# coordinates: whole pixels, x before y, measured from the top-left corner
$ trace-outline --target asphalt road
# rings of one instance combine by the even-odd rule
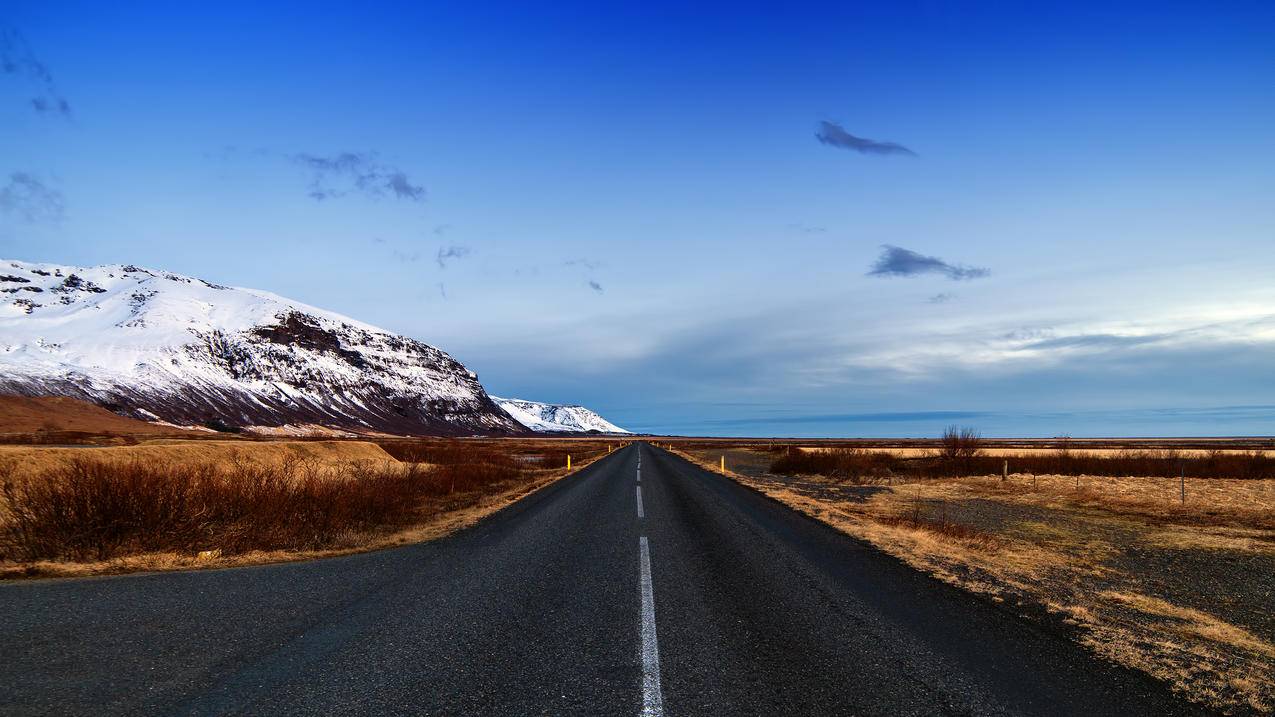
[[[302,563],[213,571],[0,584],[0,714],[424,714],[611,715],[948,714],[1169,715],[1191,712],[1150,678],[1100,661],[1051,630],[948,587],[810,519],[650,445],[635,445],[611,455],[450,538],[387,551]]]

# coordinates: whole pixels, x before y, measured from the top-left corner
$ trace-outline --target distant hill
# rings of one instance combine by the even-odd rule
[[[590,409],[577,405],[552,404],[518,399],[501,398],[493,396],[494,400],[518,422],[530,429],[539,432],[593,432],[623,434],[630,432],[611,423]]]

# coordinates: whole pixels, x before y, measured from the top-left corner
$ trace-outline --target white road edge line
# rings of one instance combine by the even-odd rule
[[[637,515],[639,519],[644,519],[644,511],[641,488],[640,486],[635,486],[636,490],[636,495]]]
[[[643,703],[642,716],[647,717],[662,717],[664,713],[660,680],[659,658],[655,619],[653,589],[647,536],[640,536],[641,637],[641,650],[643,669]]]

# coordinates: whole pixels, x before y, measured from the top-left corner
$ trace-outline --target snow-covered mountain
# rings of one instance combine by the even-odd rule
[[[352,430],[439,434],[522,433],[526,430],[492,401],[472,373],[442,350],[345,317],[257,290],[221,286],[199,279],[122,264],[85,268],[0,260],[0,393],[71,396],[90,400],[124,415],[182,425],[204,424],[249,427],[318,425]]]
[[[521,424],[532,430],[539,432],[586,432],[595,431],[603,433],[628,433],[630,432],[609,422],[593,411],[582,406],[553,404],[492,396],[493,400],[511,416]]]

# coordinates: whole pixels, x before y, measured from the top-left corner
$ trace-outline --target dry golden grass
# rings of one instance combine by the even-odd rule
[[[978,497],[1057,510],[1096,509],[1169,523],[1183,523],[1189,525],[1227,525],[1275,529],[1275,480],[1185,479],[1186,480],[1143,477],[1072,476],[1011,474],[1006,481],[984,476],[912,481],[905,485],[923,499],[956,500]],[[1183,481],[1185,485],[1186,502],[1180,500]]]
[[[0,446],[0,472],[15,478],[28,477],[79,460],[114,462],[142,461],[169,464],[209,463],[224,466],[238,462],[255,465],[279,465],[289,461],[328,463],[348,463],[365,461],[375,463],[395,462],[393,458],[375,443],[360,441],[262,441],[216,440],[160,440],[140,445],[73,448],[30,446]]]
[[[1098,594],[1099,599],[1110,600],[1153,616],[1169,618],[1167,624],[1171,632],[1198,637],[1237,646],[1275,659],[1275,647],[1244,630],[1198,610],[1182,607],[1157,598],[1141,594],[1115,591],[1105,591]]]
[[[861,487],[817,477],[774,477],[754,468],[745,474],[727,470],[728,476],[947,582],[1002,603],[1041,606],[1080,631],[1080,642],[1099,654],[1157,677],[1188,698],[1222,711],[1267,713],[1275,708],[1275,636],[1255,633],[1196,606],[1188,607],[1146,592],[1162,575],[1137,573],[1138,564],[1120,558],[1130,549],[1203,550],[1266,555],[1275,554],[1275,480],[1186,479],[1186,504],[1180,502],[1179,481],[1168,479],[1013,475],[1007,481],[986,477],[876,481]],[[674,452],[717,473],[721,448]],[[1231,597],[1226,584],[1199,584],[1197,596],[1204,602]]]

